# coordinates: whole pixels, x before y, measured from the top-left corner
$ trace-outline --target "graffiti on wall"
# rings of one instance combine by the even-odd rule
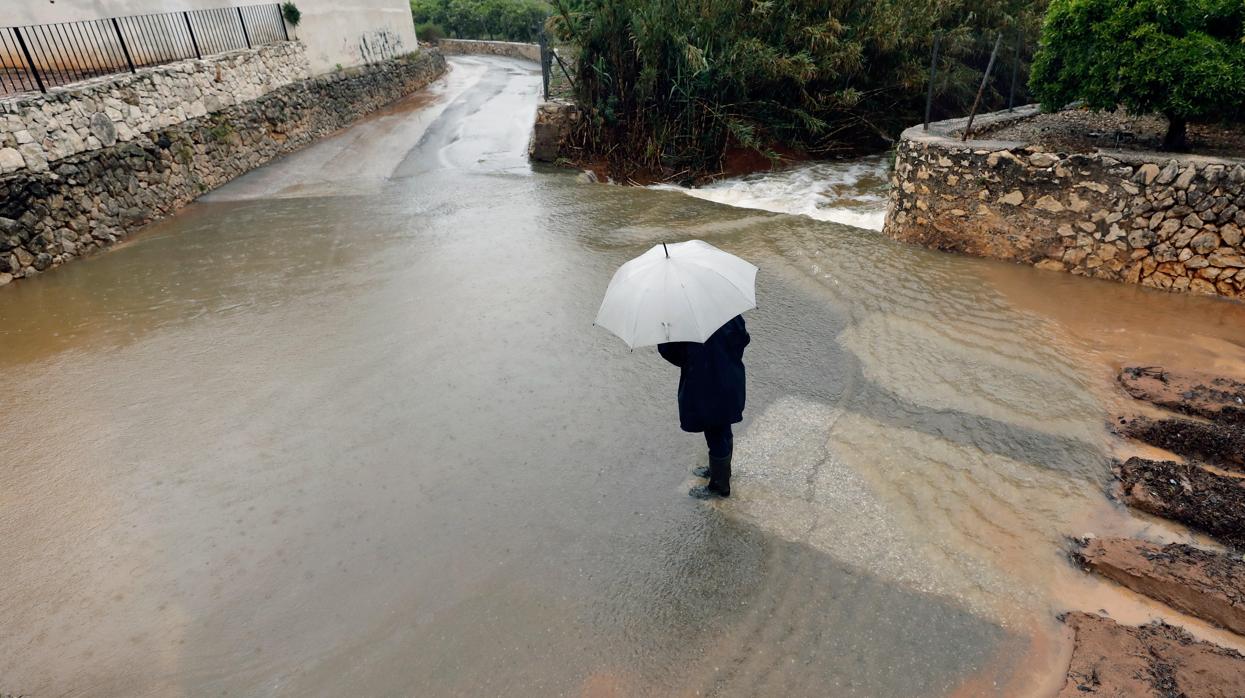
[[[399,35],[386,28],[363,33],[359,38],[357,48],[360,57],[363,63],[372,63],[391,58],[404,53],[403,41]]]

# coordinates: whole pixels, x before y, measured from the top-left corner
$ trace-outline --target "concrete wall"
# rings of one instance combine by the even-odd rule
[[[1026,143],[986,140],[959,141],[963,119],[931,124],[928,133],[918,126],[905,131],[898,147],[885,233],[893,238],[940,249],[1021,262],[1047,269],[1176,291],[1245,299],[1245,159],[1124,151],[1081,153],[1050,152]],[[1037,114],[1036,107],[980,117],[978,123],[984,127]]]
[[[54,94],[0,104],[6,111],[0,116],[0,192],[0,287],[16,278],[29,277],[112,244],[148,222],[169,213],[235,177],[347,125],[366,114],[427,85],[445,70],[445,58],[431,50],[303,79],[307,62],[299,43],[286,43],[207,59],[184,61],[59,90]]]
[[[348,67],[392,57],[416,50],[417,44],[408,0],[294,0],[302,13],[301,24],[290,33],[304,42],[310,67],[314,75],[329,71],[339,66]],[[100,18],[257,4],[258,0],[57,0],[0,0],[4,10],[0,15],[0,25],[15,26],[94,19]]]

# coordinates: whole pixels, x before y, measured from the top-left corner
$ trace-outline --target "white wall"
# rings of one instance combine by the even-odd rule
[[[339,65],[347,67],[413,51],[417,46],[408,0],[293,0],[302,13],[302,22],[290,35],[304,41],[313,74],[327,72]],[[17,26],[131,15],[257,4],[261,4],[260,0],[1,0],[0,24]]]

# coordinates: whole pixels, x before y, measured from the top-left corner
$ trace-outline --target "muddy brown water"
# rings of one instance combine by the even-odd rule
[[[733,208],[670,191],[585,184],[568,172],[530,168],[523,156],[540,74],[519,61],[462,57],[430,92],[220,189],[114,251],[0,290],[0,692],[34,695],[804,695],[875,696],[1040,694],[1060,685],[1069,642],[1053,616],[1066,608],[1105,609],[1123,621],[1143,621],[1160,610],[1074,570],[1064,560],[1064,535],[1138,534],[1161,540],[1190,540],[1187,532],[1124,512],[1105,497],[1115,445],[1105,430],[1106,415],[1128,405],[1112,383],[1120,364],[1188,365],[1241,375],[1245,307],[923,251],[836,222]],[[703,443],[677,430],[674,372],[651,350],[630,351],[591,323],[613,269],[660,240],[702,238],[759,264],[759,309],[749,313],[749,408],[737,435],[737,496],[714,506],[687,499],[688,470],[703,459]]]

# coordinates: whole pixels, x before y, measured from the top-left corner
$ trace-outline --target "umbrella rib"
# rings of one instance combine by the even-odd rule
[[[696,312],[695,306],[692,302],[687,292],[687,288],[680,278],[679,285],[689,309],[691,316],[696,324],[697,336],[703,336],[703,328],[701,324],[700,318]],[[704,337],[704,339],[708,339],[708,337]]]

